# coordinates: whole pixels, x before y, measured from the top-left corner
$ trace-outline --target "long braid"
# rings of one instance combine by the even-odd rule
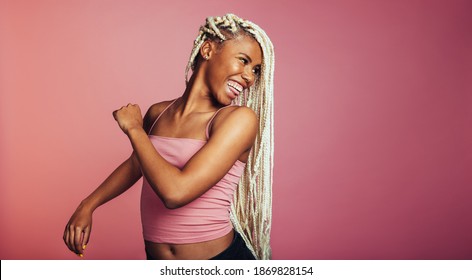
[[[259,128],[254,145],[251,151],[243,174],[241,178],[232,203],[230,216],[234,227],[241,235],[249,248],[258,259],[271,259],[270,237],[272,210],[273,151],[274,142],[273,111],[273,85],[274,63],[274,52],[272,43],[264,31],[254,23],[240,18],[233,14],[228,14],[222,17],[207,17],[205,25],[201,26],[198,36],[195,41],[185,73],[186,84],[188,81],[188,72],[195,69],[198,53],[203,43],[207,40],[217,40],[221,42],[236,37],[242,32],[253,37],[259,44],[262,50],[263,58],[260,75],[256,80],[253,86],[233,101],[234,104],[250,107],[257,115],[259,119]]]

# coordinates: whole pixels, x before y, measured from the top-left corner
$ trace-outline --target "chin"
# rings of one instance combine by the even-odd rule
[[[231,105],[233,100],[230,98],[226,96],[225,97],[217,99],[217,102],[222,105],[226,106]]]
[[[231,105],[233,103],[234,99],[228,99],[226,102],[225,106]]]
[[[226,101],[224,102],[220,102],[220,104],[224,106],[228,106],[232,104],[232,101]]]

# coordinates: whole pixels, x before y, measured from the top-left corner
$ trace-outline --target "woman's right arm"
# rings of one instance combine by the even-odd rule
[[[64,231],[63,240],[69,249],[78,255],[83,254],[84,247],[89,241],[92,225],[92,215],[95,209],[123,193],[136,183],[142,175],[140,164],[134,152],[133,152],[130,157],[114,170],[102,184],[92,193],[80,203],[68,222]],[[170,102],[161,102],[150,107],[143,120],[143,128],[149,132],[155,120],[160,113]]]
[[[131,156],[112,172],[108,177],[99,187],[80,203],[68,222],[64,231],[63,238],[65,243],[70,250],[77,254],[83,254],[84,245],[88,244],[92,226],[92,215],[95,209],[126,191],[140,179],[142,175],[140,166],[134,153]]]

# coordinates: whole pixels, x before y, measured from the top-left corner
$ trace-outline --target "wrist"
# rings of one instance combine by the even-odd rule
[[[88,198],[87,198],[82,201],[81,202],[77,208],[79,210],[83,210],[87,211],[94,212],[98,205]]]
[[[132,138],[143,133],[145,133],[144,129],[140,126],[138,127],[133,127],[129,129],[128,129],[126,133],[129,138]]]

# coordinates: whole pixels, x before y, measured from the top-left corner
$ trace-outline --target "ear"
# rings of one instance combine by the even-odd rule
[[[200,55],[206,60],[208,60],[215,51],[216,50],[216,46],[215,43],[209,40],[206,40],[202,45],[200,48]]]

